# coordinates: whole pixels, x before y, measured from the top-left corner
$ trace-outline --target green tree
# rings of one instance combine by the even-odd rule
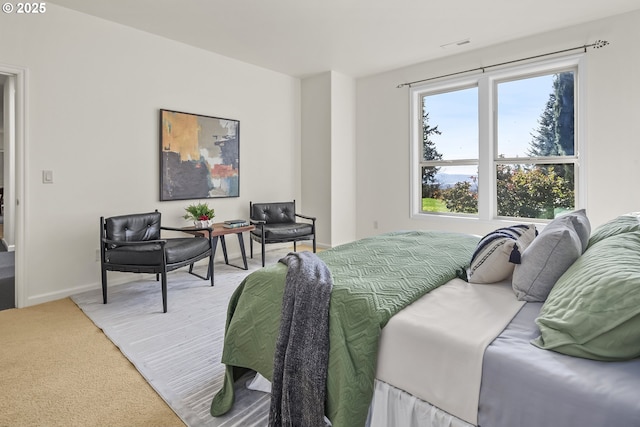
[[[555,128],[555,140],[560,155],[568,155],[570,156],[574,154],[574,113],[575,115],[574,106],[574,76],[572,72],[563,72],[555,75],[554,84],[554,88],[556,101],[554,106]]]
[[[423,160],[442,160],[442,155],[437,150],[434,143],[431,139],[431,135],[440,135],[442,132],[438,130],[438,126],[433,127],[429,125],[429,113],[423,109],[423,114],[422,118],[423,124]],[[422,168],[422,198],[437,198],[439,194],[440,186],[435,178],[440,168],[429,166]]]
[[[574,72],[564,72],[554,75],[553,84],[553,90],[550,94],[544,110],[538,122],[539,126],[533,133],[529,151],[526,153],[530,156],[560,156],[573,155],[575,151],[574,117],[575,113],[574,90]],[[572,188],[574,182],[573,169],[570,165],[555,169],[557,174],[567,179]]]
[[[538,120],[539,128],[532,133],[532,139],[527,155],[532,157],[543,156],[558,156],[558,149],[555,141],[554,110],[556,102],[556,97],[554,93],[551,93],[545,107],[545,109]]]
[[[555,75],[554,86],[556,101],[554,108],[556,145],[558,146],[559,155],[573,156],[575,152],[575,137],[574,126],[575,122],[574,93],[574,75],[571,71]],[[573,189],[574,183],[573,166],[566,165],[557,170],[558,175],[564,177]]]
[[[574,76],[572,72],[565,72],[554,75],[553,84],[553,89],[538,122],[539,126],[533,133],[530,148],[527,154],[531,156],[561,156],[574,154]]]
[[[465,213],[478,213],[478,207],[477,192],[473,191],[472,186],[472,182],[466,181],[462,181],[457,183],[452,187],[442,191],[442,197],[446,204],[447,209],[452,212]],[[471,177],[474,185],[476,181],[476,177]]]
[[[534,166],[527,169],[521,166],[499,165],[497,172],[497,191],[498,215],[502,216],[553,219],[557,208],[572,209],[574,205],[574,193],[573,186],[563,177],[556,173],[557,168],[563,169],[557,165]]]

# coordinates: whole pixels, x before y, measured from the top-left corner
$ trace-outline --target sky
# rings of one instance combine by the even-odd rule
[[[525,156],[532,138],[532,134],[538,127],[538,120],[543,112],[553,88],[553,74],[543,76],[499,83],[498,88],[497,119],[498,153],[503,154],[507,157]],[[430,139],[435,143],[437,149],[443,156],[443,160],[478,159],[478,89],[474,87],[466,89],[429,96],[425,101],[426,109],[429,113],[429,125],[433,127],[437,126],[442,135],[431,135]],[[442,168],[441,173],[468,173],[476,168],[462,167]]]

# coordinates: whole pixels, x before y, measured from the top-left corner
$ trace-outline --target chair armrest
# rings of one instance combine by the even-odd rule
[[[209,233],[209,238],[211,238],[211,234],[214,230],[210,227],[197,227],[185,229],[186,228],[181,228],[169,227],[161,226],[160,228],[161,230],[172,231],[176,231],[188,234],[193,234],[194,231],[198,232],[199,231],[205,231]]]
[[[264,220],[259,220],[249,219],[250,224],[255,225],[259,230],[261,234],[262,241],[264,241],[265,235],[265,229],[264,224],[265,226],[267,222]]]
[[[139,246],[151,244],[159,244],[163,247],[166,243],[166,239],[161,239],[141,241],[125,241],[113,240],[102,238],[101,240],[103,244],[121,246]]]
[[[297,214],[296,212],[295,216],[306,219],[314,221],[316,220],[316,217],[306,216],[307,215]]]

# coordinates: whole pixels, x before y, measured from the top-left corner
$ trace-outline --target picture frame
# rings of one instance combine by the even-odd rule
[[[239,158],[240,124],[238,120],[160,109],[160,201],[239,197]]]

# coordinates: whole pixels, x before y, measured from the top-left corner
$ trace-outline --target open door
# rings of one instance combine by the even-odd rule
[[[8,255],[0,265],[0,279],[8,274],[12,283],[11,292],[13,299],[13,306],[20,308],[25,306],[26,298],[24,287],[24,259],[25,255],[23,215],[24,211],[20,202],[24,194],[24,161],[26,122],[26,90],[27,70],[0,63],[0,85],[1,107],[0,118],[1,140],[2,182],[3,204],[1,213],[3,221],[2,243],[7,249]]]
[[[7,197],[14,197],[12,187],[15,180],[13,173],[13,162],[15,150],[15,77],[11,75],[0,75],[0,85],[2,97],[0,124],[0,236],[2,241],[0,249],[0,310],[16,307],[15,264],[15,247],[14,238],[15,234],[12,228],[13,221],[11,217],[7,217],[8,210],[5,202]],[[15,214],[11,211],[10,215]]]
[[[4,80],[3,101],[3,116],[2,161],[2,205],[0,209],[3,220],[3,230],[2,241],[8,251],[15,251],[15,163],[16,141],[16,79],[14,75],[6,75]]]

